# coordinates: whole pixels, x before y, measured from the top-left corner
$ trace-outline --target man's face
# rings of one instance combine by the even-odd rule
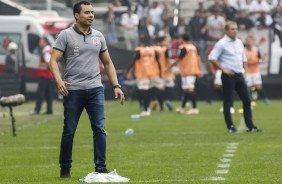
[[[76,13],[75,15],[77,20],[77,23],[82,24],[80,25],[90,26],[92,25],[94,18],[94,13],[92,5],[81,5],[81,9],[80,13]]]
[[[247,44],[245,45],[251,47],[253,44],[253,39],[250,37],[249,36],[246,40],[245,44]]]
[[[39,44],[40,48],[44,48],[45,47],[45,43],[44,39],[41,38],[39,41]]]
[[[230,24],[227,29],[226,32],[227,36],[228,36],[233,39],[235,39],[236,38],[238,29],[237,24]]]

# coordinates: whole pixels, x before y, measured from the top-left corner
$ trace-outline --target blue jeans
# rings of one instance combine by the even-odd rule
[[[106,168],[106,134],[104,129],[105,123],[105,111],[104,106],[105,102],[104,95],[104,90],[102,86],[97,88],[90,89],[84,90],[69,90],[68,96],[65,96],[63,104],[64,106],[64,126],[62,134],[61,144],[60,159],[60,167],[66,169],[71,168],[72,158],[72,154],[73,140],[74,136],[78,123],[80,117],[84,109],[85,108],[90,120],[92,130],[93,134],[94,154],[94,163],[97,171],[101,169]]]

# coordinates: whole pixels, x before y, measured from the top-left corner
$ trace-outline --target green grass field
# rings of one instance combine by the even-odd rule
[[[118,102],[106,101],[106,112],[107,118],[106,129],[108,133],[107,158],[107,165],[110,170],[116,169],[120,175],[130,178],[130,183],[203,183],[254,184],[258,183],[267,184],[282,184],[282,116],[280,116],[282,101],[274,100],[268,106],[259,101],[253,111],[254,123],[265,131],[261,133],[246,133],[241,114],[233,114],[234,123],[242,132],[235,134],[228,134],[223,119],[223,115],[218,111],[221,105],[219,102],[214,102],[210,105],[203,102],[199,102],[200,115],[194,116],[182,115],[167,111],[163,112],[153,112],[151,117],[143,117],[139,120],[131,120],[130,116],[139,112],[137,102],[127,101],[124,106],[120,106]],[[49,183],[79,183],[78,180],[94,170],[93,161],[93,151],[91,130],[86,112],[82,116],[76,134],[74,142],[72,175],[71,179],[59,179],[59,168],[58,162],[60,140],[63,123],[62,105],[59,101],[54,104],[55,114],[51,116],[29,116],[34,106],[34,102],[30,102],[14,108],[17,128],[17,137],[12,137],[9,113],[7,108],[2,109],[0,119],[0,183],[10,184],[14,183],[25,184],[34,183],[38,184]],[[123,132],[129,128],[134,129],[134,135],[127,135]],[[241,106],[240,102],[235,102],[236,109]],[[174,102],[175,107],[181,102]],[[1,116],[5,113],[5,119]]]

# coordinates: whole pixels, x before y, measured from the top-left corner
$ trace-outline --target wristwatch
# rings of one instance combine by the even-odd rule
[[[113,88],[115,89],[116,88],[120,88],[121,90],[121,85],[117,84],[118,85],[114,85]]]

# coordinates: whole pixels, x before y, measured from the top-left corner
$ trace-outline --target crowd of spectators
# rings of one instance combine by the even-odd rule
[[[282,27],[282,0],[273,0],[269,1],[265,0],[216,0],[208,7],[206,7],[206,1],[199,1],[198,6],[190,20],[185,20],[180,18],[176,23],[174,19],[176,15],[174,9],[176,6],[170,1],[165,0],[160,2],[156,0],[137,0],[137,4],[133,5],[130,0],[111,0],[110,3],[109,10],[104,17],[104,19],[109,28],[108,40],[110,44],[117,44],[116,26],[119,26],[123,32],[127,50],[132,50],[137,46],[140,37],[146,35],[150,36],[151,40],[161,35],[165,35],[170,39],[176,39],[184,33],[188,32],[196,45],[201,55],[205,54],[206,48],[216,42],[224,33],[224,28],[225,22],[230,20],[238,23],[239,30],[246,30],[266,28],[271,28],[279,38],[282,44],[282,37],[281,33]],[[116,13],[111,9],[115,6],[127,6],[128,8],[127,13]]]
[[[282,42],[281,36],[282,16],[282,0],[274,0],[270,1],[262,0],[249,0],[251,1],[243,0],[214,0],[214,3],[210,6],[206,8],[204,6],[204,1],[200,1],[194,15],[190,20],[188,24],[188,31],[198,48],[201,55],[207,50],[207,47],[212,46],[224,33],[224,26],[226,21],[233,21],[237,23],[239,30],[251,31],[253,29],[263,29],[268,28],[273,30],[274,34],[278,35],[281,44]]]
[[[169,1],[164,1],[159,4],[159,1],[145,0],[138,0],[136,6],[132,6],[132,1],[125,1],[128,3],[124,3],[128,8],[126,12],[121,14],[122,13],[112,11],[112,7],[119,6],[123,6],[122,1],[120,0],[112,0],[107,12],[104,17],[105,22],[110,29],[108,29],[109,33],[107,37],[109,44],[116,44],[116,37],[117,27],[115,26],[120,26],[124,35],[125,42],[126,44],[126,48],[133,51],[139,42],[139,38],[145,36],[149,36],[153,40],[160,35],[166,35],[170,38],[172,35],[172,31],[174,27],[173,20],[175,16],[174,10],[171,5]],[[112,34],[115,34],[115,38],[113,38]],[[183,34],[186,30],[186,29],[182,31]]]

